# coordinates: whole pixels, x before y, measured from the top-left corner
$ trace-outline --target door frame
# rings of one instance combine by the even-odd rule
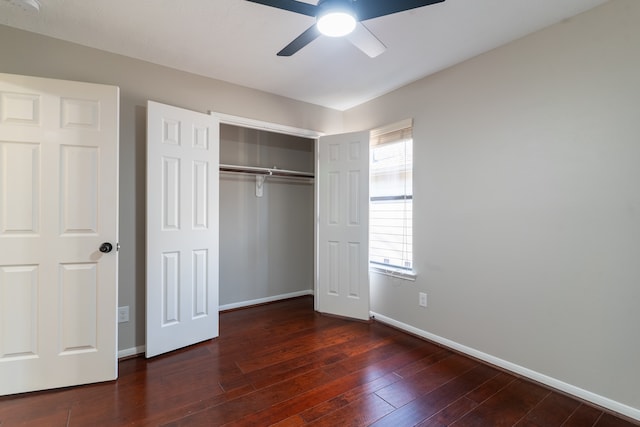
[[[306,138],[314,140],[314,174],[317,180],[318,174],[318,161],[319,139],[327,134],[321,132],[263,121],[237,116],[210,111],[208,113],[218,118],[220,124],[225,124],[258,130],[262,130],[277,133]],[[317,294],[318,288],[318,254],[317,250],[318,238],[317,220],[314,221],[314,294]],[[318,214],[318,203],[319,197],[317,181],[314,182],[314,214],[316,219]],[[314,297],[314,310],[318,310],[317,303],[318,299]]]
[[[320,138],[328,134],[321,132],[247,118],[239,116],[231,115],[209,111],[209,113],[217,118],[220,124],[227,124],[247,128],[272,132],[306,138],[314,139],[314,173],[315,177],[314,186],[314,247],[313,251],[314,255],[314,310],[318,312],[320,307],[318,295],[320,294],[319,284],[319,213],[320,188],[318,181],[320,174],[319,166],[320,158]],[[369,296],[369,313],[371,313],[370,294]],[[365,130],[361,132],[367,132],[370,130]],[[367,272],[369,267],[367,264]]]

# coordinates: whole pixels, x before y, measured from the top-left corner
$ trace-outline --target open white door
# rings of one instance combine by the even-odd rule
[[[219,121],[213,116],[149,101],[147,116],[147,212],[146,357],[150,357],[216,337],[219,333],[218,304],[218,255]]]
[[[10,394],[110,380],[117,378],[117,300],[118,176],[118,107],[119,91],[118,87],[4,74],[0,74],[0,395]]]
[[[356,133],[328,136],[319,139],[318,170],[316,183],[318,194],[318,252],[316,306],[317,311],[367,321],[370,317],[368,261],[368,197],[369,175],[369,132]]]

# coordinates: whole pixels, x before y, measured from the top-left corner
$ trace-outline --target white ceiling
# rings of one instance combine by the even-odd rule
[[[314,23],[313,18],[241,0],[40,0],[41,8],[39,14],[19,7],[16,0],[0,0],[0,24],[18,28],[209,77],[328,107],[343,110],[374,98],[416,80],[604,3],[609,0],[454,0],[365,21],[366,26],[387,46],[387,52],[371,59],[345,40],[321,37],[291,57],[277,57],[276,53]]]

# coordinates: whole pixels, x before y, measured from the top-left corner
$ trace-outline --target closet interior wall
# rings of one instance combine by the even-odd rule
[[[220,308],[245,305],[261,300],[312,292],[314,268],[314,180],[276,177],[267,177],[264,183],[262,197],[256,197],[256,175],[220,171]],[[311,139],[246,128],[221,123],[220,132],[220,164],[285,169],[314,173],[314,153],[315,140]]]

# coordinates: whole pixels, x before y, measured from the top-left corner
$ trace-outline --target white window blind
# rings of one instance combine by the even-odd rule
[[[412,120],[406,120],[371,132],[370,169],[370,264],[374,266],[412,271],[413,266],[412,223],[413,193],[412,189],[413,155]]]

